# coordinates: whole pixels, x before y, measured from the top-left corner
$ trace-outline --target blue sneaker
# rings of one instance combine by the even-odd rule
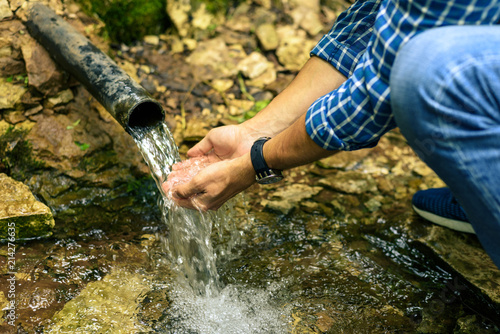
[[[443,226],[457,231],[475,234],[474,230],[465,213],[462,208],[448,188],[438,188],[419,191],[414,194],[412,201],[413,208],[417,214],[429,221],[441,226]]]

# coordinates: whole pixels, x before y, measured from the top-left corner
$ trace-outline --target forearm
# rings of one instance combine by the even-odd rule
[[[267,142],[263,148],[264,159],[270,168],[283,170],[307,164],[339,152],[323,149],[314,142],[306,131],[305,124],[305,119],[306,115],[304,114],[291,126]]]
[[[294,123],[298,118],[304,114],[312,103],[318,98],[340,86],[347,78],[343,75],[330,64],[323,60],[317,57],[311,57],[288,87],[273,99],[271,103],[254,117],[241,125],[250,131],[248,132],[260,133],[259,137],[264,135],[272,137],[275,136]]]

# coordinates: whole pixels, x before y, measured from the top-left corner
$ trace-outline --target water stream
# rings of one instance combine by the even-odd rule
[[[280,283],[270,284],[264,289],[250,289],[235,285],[222,286],[216,264],[231,256],[232,249],[238,242],[240,234],[235,227],[234,221],[236,214],[229,202],[216,212],[208,213],[177,207],[161,187],[171,171],[171,166],[180,160],[178,149],[166,124],[163,123],[155,129],[138,137],[142,138],[136,142],[153,175],[161,195],[158,201],[162,214],[163,223],[168,226],[168,236],[161,236],[161,240],[177,275],[171,294],[174,302],[170,311],[170,318],[163,329],[169,333],[225,333],[286,333],[287,319],[283,314],[289,312],[289,308],[273,305],[273,297],[280,289]],[[212,244],[213,228],[221,238],[223,234],[231,236],[215,250]]]

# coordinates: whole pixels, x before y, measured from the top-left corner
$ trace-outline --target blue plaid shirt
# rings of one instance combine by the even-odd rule
[[[375,146],[382,135],[396,126],[391,110],[389,80],[391,69],[398,52],[409,40],[425,30],[437,27],[451,25],[467,25],[494,24],[500,19],[500,0],[359,0],[340,16],[329,33],[322,38],[311,53],[329,62],[349,79],[337,89],[316,100],[307,111],[306,129],[311,138],[322,148],[330,150],[353,150]]]

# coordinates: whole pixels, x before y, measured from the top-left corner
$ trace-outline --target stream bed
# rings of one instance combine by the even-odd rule
[[[42,231],[18,222],[17,238],[0,242],[0,333],[176,333],[181,334],[336,333],[500,333],[500,272],[482,249],[477,237],[434,226],[413,214],[410,197],[418,190],[444,186],[443,182],[415,156],[397,129],[388,133],[375,148],[337,154],[321,161],[285,172],[285,180],[277,184],[251,187],[216,214],[200,215],[171,207],[161,196],[156,183],[164,179],[171,164],[185,157],[185,152],[215,126],[237,124],[249,118],[287,86],[299,68],[296,60],[309,58],[309,51],[348,2],[322,6],[318,21],[321,30],[305,31],[294,21],[305,8],[263,8],[264,1],[245,2],[221,25],[194,31],[190,39],[172,35],[149,36],[133,45],[115,44],[98,37],[102,22],[83,13],[77,6],[54,0],[58,10],[152,94],[165,107],[167,125],[180,148],[180,156],[172,148],[159,150],[170,157],[159,166],[148,165],[135,142],[89,93],[59,68],[41,46],[30,37],[22,21],[22,10],[11,10],[8,19],[0,21],[3,68],[0,89],[8,97],[0,102],[0,177],[23,187],[35,201],[47,207],[47,224]],[[264,17],[291,41],[264,52],[254,32]],[[0,203],[10,199],[0,191]],[[185,235],[201,231],[200,236]],[[243,62],[246,70],[237,70]],[[155,180],[150,173],[161,175]]]

